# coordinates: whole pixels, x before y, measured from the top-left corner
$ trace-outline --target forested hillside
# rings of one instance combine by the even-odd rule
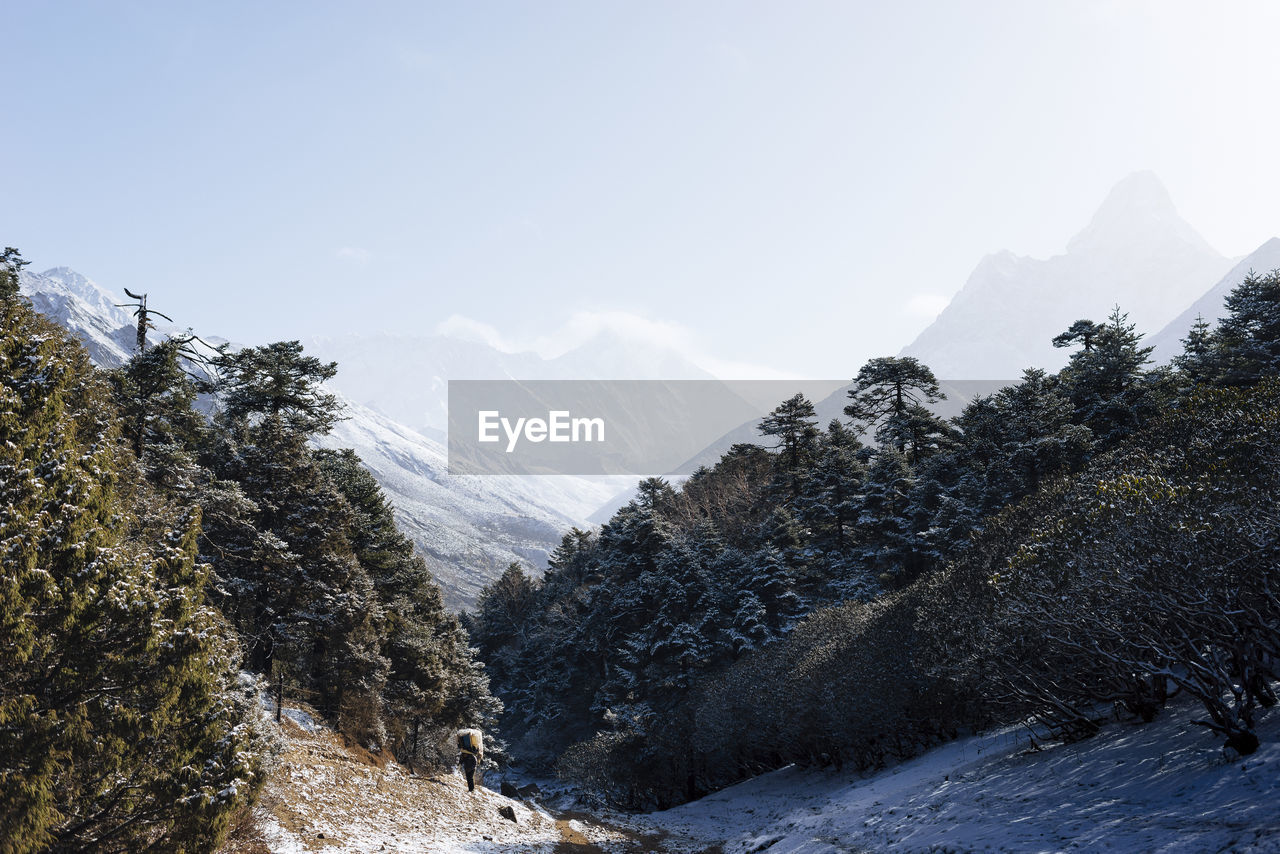
[[[116,370],[95,369],[83,347],[16,293],[21,256],[8,249],[0,266],[0,542],[6,569],[0,594],[0,836],[3,850],[215,850],[256,798],[272,751],[257,711],[267,688],[308,703],[353,744],[406,761],[441,761],[448,735],[461,724],[488,729],[497,753],[563,775],[625,808],[667,807],[790,763],[874,770],[967,732],[1025,720],[1040,739],[1089,739],[1111,714],[1151,722],[1175,695],[1193,699],[1231,756],[1259,749],[1258,709],[1275,705],[1280,668],[1280,273],[1246,276],[1229,295],[1220,325],[1197,324],[1171,367],[1151,367],[1141,336],[1118,308],[1104,321],[1078,320],[1052,341],[1071,355],[1061,373],[1027,370],[1019,383],[973,401],[949,421],[929,411],[943,394],[930,368],[910,357],[873,359],[856,372],[843,417],[821,426],[803,395],[781,402],[759,428],[770,447],[740,444],[677,487],[655,477],[599,531],[570,530],[541,579],[512,564],[461,621],[445,611],[437,583],[396,524],[384,493],[353,451],[315,447],[341,414],[322,384],[336,369],[289,341],[235,350],[203,347],[190,335],[151,341],[142,301],[134,358]]]
[[[135,357],[118,370],[97,370],[80,343],[37,313],[16,290],[22,258],[10,248],[0,263],[0,542],[5,564],[0,597],[0,850],[213,851],[261,784],[266,750],[256,722],[263,684],[313,704],[341,732],[362,746],[407,760],[436,758],[442,738],[460,724],[488,725],[498,708],[458,619],[447,613],[428,568],[396,526],[382,492],[351,451],[315,450],[308,440],[329,430],[341,413],[319,385],[336,367],[305,355],[295,341],[200,355],[191,336],[149,342],[146,303],[141,301]],[[213,396],[212,418],[195,408],[199,395]]]
[[[1280,273],[1250,274],[1234,289],[1220,326],[1197,325],[1173,367],[1152,368],[1140,335],[1118,308],[1104,321],[1079,320],[1052,341],[1072,354],[1056,376],[1028,369],[1019,383],[974,401],[948,423],[925,407],[941,393],[929,368],[910,357],[873,359],[857,373],[844,420],[820,427],[802,396],[783,402],[761,426],[775,448],[738,446],[677,489],[654,478],[598,532],[570,532],[540,581],[515,566],[483,593],[469,624],[507,708],[502,722],[516,756],[557,769],[625,807],[665,807],[790,762],[874,769],[958,734],[1004,721],[1031,720],[1043,738],[1088,738],[1107,713],[1151,720],[1173,694],[1190,695],[1203,707],[1203,724],[1239,755],[1256,750],[1255,710],[1275,704],[1280,667],[1280,505]]]

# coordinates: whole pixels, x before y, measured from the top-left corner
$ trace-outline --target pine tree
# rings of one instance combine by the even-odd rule
[[[912,533],[907,513],[913,482],[911,470],[903,456],[891,447],[880,449],[874,456],[864,485],[857,527],[858,546],[856,550],[865,569],[885,581],[903,577],[912,578],[917,568],[912,541]]]
[[[758,429],[762,435],[776,438],[778,442],[776,449],[779,480],[786,484],[787,495],[793,500],[799,496],[803,473],[810,464],[816,451],[818,431],[815,427],[816,417],[813,404],[801,394],[797,394],[778,406],[759,423]]]
[[[208,425],[204,416],[196,410],[195,403],[200,390],[180,363],[182,342],[169,338],[134,356],[129,362],[111,374],[117,405],[121,413],[123,432],[135,455],[143,464],[149,481],[167,490],[189,489],[200,476],[196,471],[195,451],[206,441]]]
[[[805,531],[809,548],[814,552],[816,561],[833,587],[826,591],[815,591],[821,598],[834,599],[856,594],[854,589],[859,586],[848,587],[856,562],[851,560],[855,540],[854,531],[862,483],[866,474],[866,466],[861,458],[865,451],[855,434],[838,420],[833,420],[821,439],[816,460],[808,473],[797,504],[796,520]]]
[[[483,589],[478,597],[474,616],[467,620],[466,626],[481,655],[496,680],[500,682],[513,673],[519,653],[527,638],[538,596],[538,584],[526,574],[519,563],[512,562],[501,576]]]
[[[12,247],[6,247],[0,255],[0,301],[11,299],[19,293],[20,282],[19,277],[21,270],[30,263],[23,260],[19,251]]]
[[[1060,348],[1073,346],[1078,342],[1086,352],[1091,350],[1095,339],[1101,331],[1102,327],[1088,319],[1081,319],[1076,321],[1065,331],[1052,339],[1053,347]]]
[[[1152,387],[1143,382],[1143,366],[1149,362],[1152,348],[1140,346],[1141,336],[1117,305],[1105,323],[1095,327],[1089,340],[1092,345],[1074,353],[1061,374],[1075,408],[1075,421],[1089,427],[1102,447],[1109,447],[1132,433],[1153,414],[1157,401]]]
[[[1072,423],[1074,409],[1057,379],[1037,369],[1026,370],[1022,382],[1002,389],[994,395],[974,399],[954,421],[960,436],[949,451],[933,458],[919,471],[907,514],[921,550],[935,565],[941,565],[967,547],[971,533],[980,528],[987,517],[1012,502],[1035,491],[1046,477],[1077,468],[1087,460],[1092,450],[1092,432],[1086,427]]]
[[[256,711],[236,699],[233,643],[216,613],[203,602],[208,569],[195,561],[199,510],[166,504],[138,480],[115,430],[110,395],[80,346],[25,306],[0,300],[0,548],[6,570],[0,582],[0,754],[0,836],[4,850],[213,851],[225,833],[232,815],[249,801],[261,780],[260,757],[249,722]]]
[[[295,340],[245,349],[233,353],[223,350],[212,364],[219,375],[218,389],[227,417],[232,420],[242,419],[254,421],[267,418],[277,421],[287,432],[307,435],[326,434],[341,417],[336,396],[322,390],[320,384],[336,375],[337,363],[323,363],[313,357],[304,356],[302,345]]]
[[[803,603],[794,591],[795,582],[793,571],[786,561],[784,552],[770,545],[751,556],[744,566],[744,574],[739,581],[739,588],[755,597],[764,609],[765,625],[773,637],[785,632],[802,611]]]
[[[1251,272],[1226,298],[1227,317],[1222,319],[1218,332],[1221,344],[1222,384],[1234,386],[1253,385],[1262,379],[1280,374],[1280,269],[1263,276]]]
[[[1186,338],[1182,338],[1183,352],[1172,360],[1173,365],[1192,383],[1209,382],[1217,374],[1218,351],[1218,342],[1211,325],[1200,315],[1198,315]]]
[[[221,479],[236,482],[254,508],[249,527],[228,529],[229,546],[213,556],[225,608],[249,643],[249,667],[268,674],[278,665],[294,686],[308,693],[322,713],[352,734],[376,743],[381,738],[379,697],[388,664],[379,651],[384,612],[368,573],[358,560],[349,536],[357,527],[357,516],[307,443],[313,435],[329,430],[338,417],[335,397],[320,390],[320,383],[332,376],[337,366],[304,356],[298,342],[284,342],[222,355],[214,362],[220,374],[217,387],[224,409],[217,423],[217,443],[202,460]]]
[[[909,461],[917,461],[934,452],[947,441],[950,431],[945,422],[930,413],[925,405],[946,399],[930,369],[912,357],[883,357],[870,360],[860,370],[847,396],[853,401],[844,408],[845,415],[865,430],[875,426],[875,437],[878,444],[891,446]]]

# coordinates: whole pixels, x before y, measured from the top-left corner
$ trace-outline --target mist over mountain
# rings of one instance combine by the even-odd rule
[[[1068,243],[1066,253],[1042,260],[1003,251],[983,258],[949,306],[900,354],[913,356],[930,366],[938,377],[973,380],[1018,377],[1027,366],[1055,370],[1066,364],[1067,352],[1052,348],[1051,339],[1080,317],[1102,321],[1117,303],[1139,330],[1147,335],[1161,329],[1227,271],[1232,262],[1213,249],[1179,216],[1165,188],[1152,172],[1137,172],[1115,185],[1088,225]]]
[[[581,380],[586,379],[709,379],[712,375],[668,346],[634,337],[601,333],[551,359],[534,352],[508,352],[490,345],[445,335],[352,335],[304,340],[308,354],[339,363],[339,373],[328,385],[348,403],[346,419],[320,445],[355,449],[395,505],[398,522],[430,560],[451,608],[469,607],[480,588],[516,559],[538,568],[569,526],[602,521],[630,497],[635,477],[464,477],[447,475],[446,430],[449,379]],[[1113,189],[1088,225],[1069,242],[1066,253],[1042,261],[1003,252],[984,258],[948,307],[901,353],[919,358],[945,382],[953,409],[1018,377],[1028,365],[1054,370],[1065,362],[1067,352],[1053,349],[1049,341],[1077,318],[1102,319],[1117,303],[1150,338],[1160,362],[1180,351],[1180,341],[1198,314],[1216,323],[1225,297],[1250,268],[1260,272],[1280,267],[1280,239],[1273,239],[1236,265],[1212,249],[1177,213],[1165,189],[1149,171],[1128,176]],[[57,267],[38,274],[23,271],[20,286],[36,307],[82,338],[95,362],[109,368],[126,362],[134,347],[135,321],[122,298],[68,267]],[[727,434],[688,463],[687,470],[712,461],[734,441],[761,442],[754,420]],[[845,393],[816,397],[822,423],[841,414]],[[179,334],[181,326],[161,323],[153,335]],[[858,365],[835,366],[852,375]]]
[[[340,371],[330,384],[350,399],[439,441],[444,441],[447,422],[447,381],[452,380],[712,379],[710,374],[671,349],[642,341],[599,334],[559,356],[548,359],[534,352],[505,352],[487,344],[441,335],[408,336],[351,334],[346,336],[303,339],[308,352],[339,364]]]

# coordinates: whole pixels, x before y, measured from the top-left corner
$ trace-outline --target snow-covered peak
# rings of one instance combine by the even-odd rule
[[[1051,339],[1079,318],[1103,319],[1117,303],[1144,334],[1161,328],[1227,270],[1231,263],[1214,250],[1179,216],[1162,183],[1149,171],[1128,175],[1112,189],[1088,225],[1070,241],[1067,252],[1044,260],[1000,252],[984,258],[952,301],[904,352],[928,364],[939,377],[951,379],[1015,379],[1027,366],[1055,370],[1065,363],[1067,351],[1052,348]]]
[[[128,359],[134,345],[132,326],[134,321],[129,312],[116,304],[122,300],[73,270],[59,266],[39,275],[24,271],[19,276],[20,292],[29,298],[36,309],[74,333],[83,341],[95,363],[105,367],[115,367]]]
[[[1171,240],[1182,241],[1209,252],[1213,251],[1203,239],[1178,213],[1166,188],[1152,171],[1139,171],[1131,174],[1115,185],[1093,217],[1089,225],[1068,242],[1068,254],[1102,253],[1110,253],[1138,250]]]
[[[120,319],[125,323],[129,323],[129,312],[119,306],[126,301],[125,298],[110,291],[76,271],[68,267],[55,267],[41,273],[39,278],[59,285],[105,318]]]

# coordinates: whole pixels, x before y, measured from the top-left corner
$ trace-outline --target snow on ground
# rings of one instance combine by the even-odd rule
[[[669,811],[646,817],[646,823],[670,832],[670,851],[693,851],[718,841],[726,854],[833,854],[837,852],[989,851],[1280,852],[1280,708],[1265,714],[1258,731],[1265,744],[1251,757],[1228,759],[1221,750],[1221,739],[1188,722],[1198,714],[1190,704],[1175,704],[1152,724],[1113,723],[1090,741],[1031,749],[1026,734],[1011,730],[956,741],[869,777],[786,768]]]
[[[311,710],[285,705],[279,726],[270,713],[268,726],[276,728],[281,748],[252,817],[252,827],[237,835],[223,851],[239,854],[308,854],[312,852],[401,852],[415,854],[544,854],[565,851],[628,851],[634,834],[581,820],[556,819],[535,806],[504,797],[482,785],[470,793],[460,773],[415,773],[388,758],[349,744],[318,720]],[[517,819],[514,823],[498,814],[501,807],[511,806]],[[264,713],[274,708],[264,700]]]
[[[849,854],[853,852],[1086,851],[1157,852],[1280,852],[1280,707],[1260,718],[1261,749],[1251,757],[1229,759],[1221,749],[1221,739],[1190,723],[1197,709],[1177,703],[1152,724],[1112,723],[1090,741],[1033,748],[1025,731],[1012,729],[955,741],[894,767],[869,775],[786,768],[666,812],[649,815],[550,813],[537,804],[508,799],[485,787],[469,794],[459,774],[419,775],[348,744],[302,709],[286,709],[280,732],[283,749],[256,810],[256,842],[230,847],[233,852],[432,852],[436,854],[760,854]],[[504,804],[514,807],[518,821],[514,824],[497,814]],[[560,806],[562,798],[548,786],[546,801]]]

